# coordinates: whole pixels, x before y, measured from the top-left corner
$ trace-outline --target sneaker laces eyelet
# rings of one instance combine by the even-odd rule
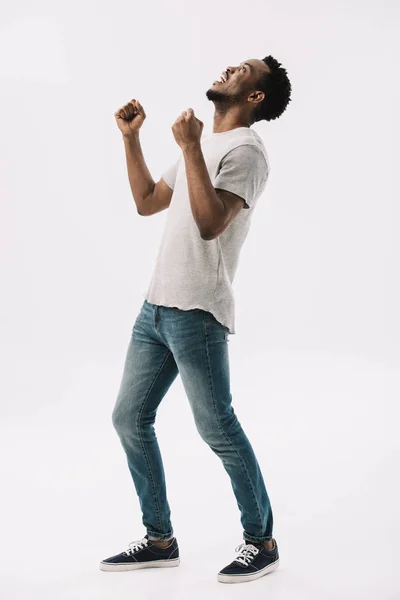
[[[124,550],[124,554],[128,556],[139,550],[141,550],[145,547],[146,547],[148,543],[148,539],[146,538],[142,538],[141,540],[130,542],[129,547],[125,552]]]
[[[253,545],[248,543],[242,543],[234,549],[238,554],[235,560],[237,562],[244,565],[244,566],[248,566],[250,563],[259,552],[259,549]]]

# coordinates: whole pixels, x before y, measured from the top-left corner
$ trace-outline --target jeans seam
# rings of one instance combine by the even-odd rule
[[[258,517],[262,528],[262,521],[260,508],[256,497],[254,489],[245,464],[240,453],[235,446],[229,436],[228,437],[221,425],[217,410],[216,411],[215,395],[210,372],[210,362],[208,349],[207,330],[207,323],[204,319],[205,341],[206,348],[207,366],[208,374],[212,396],[214,409],[216,416],[217,422],[220,430],[234,450],[239,458],[242,465],[243,470],[248,480],[258,514]]]
[[[139,421],[142,413],[151,391],[157,379],[165,365],[167,361],[172,353],[168,350],[166,357],[160,367],[160,368],[156,374],[139,411],[138,410],[137,423],[137,429],[139,433],[139,437],[143,453],[145,457],[146,462],[152,485],[154,502],[156,507],[157,513],[157,519],[159,528],[161,529],[160,513],[160,509],[156,492],[156,488],[153,474],[151,468],[150,462],[147,455],[141,432],[141,428],[139,425]]]

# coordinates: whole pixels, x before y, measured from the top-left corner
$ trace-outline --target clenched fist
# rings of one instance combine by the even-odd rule
[[[142,106],[138,100],[132,99],[131,101],[117,110],[114,114],[117,124],[123,135],[129,135],[138,132],[146,117],[146,114]]]
[[[173,125],[172,130],[175,140],[182,149],[193,144],[199,143],[204,125],[203,122],[196,117],[192,108],[188,108],[187,110],[182,112]]]

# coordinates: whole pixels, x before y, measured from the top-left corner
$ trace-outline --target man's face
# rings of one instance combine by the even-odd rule
[[[257,83],[261,75],[269,71],[269,67],[261,60],[257,59],[249,59],[236,66],[229,66],[220,74],[224,76],[225,82],[219,79],[214,82],[211,88],[207,89],[206,96],[211,101],[215,101],[219,104],[229,106],[238,103],[245,103],[248,97],[251,92],[257,91]]]

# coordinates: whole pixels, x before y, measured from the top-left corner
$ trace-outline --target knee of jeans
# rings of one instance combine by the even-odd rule
[[[155,421],[155,414],[150,417],[147,413],[140,411],[139,407],[132,406],[128,403],[118,402],[114,408],[111,416],[113,425],[119,435],[125,434],[129,437],[133,436],[140,430],[147,429],[153,425]]]
[[[199,434],[203,441],[207,443],[207,444],[211,446],[217,442],[219,437],[219,432],[214,430],[208,426],[198,422],[196,422],[196,427]]]
[[[131,400],[123,390],[119,390],[114,407],[111,415],[112,423],[116,430],[126,427],[126,423],[130,420],[130,415],[128,415],[129,407],[132,406]]]
[[[111,415],[112,425],[113,423],[114,428],[118,430],[119,426],[119,412],[118,412],[115,407]]]
[[[116,405],[113,410],[111,417],[114,428],[119,432],[126,427],[127,418],[126,411],[122,410],[120,406]]]

